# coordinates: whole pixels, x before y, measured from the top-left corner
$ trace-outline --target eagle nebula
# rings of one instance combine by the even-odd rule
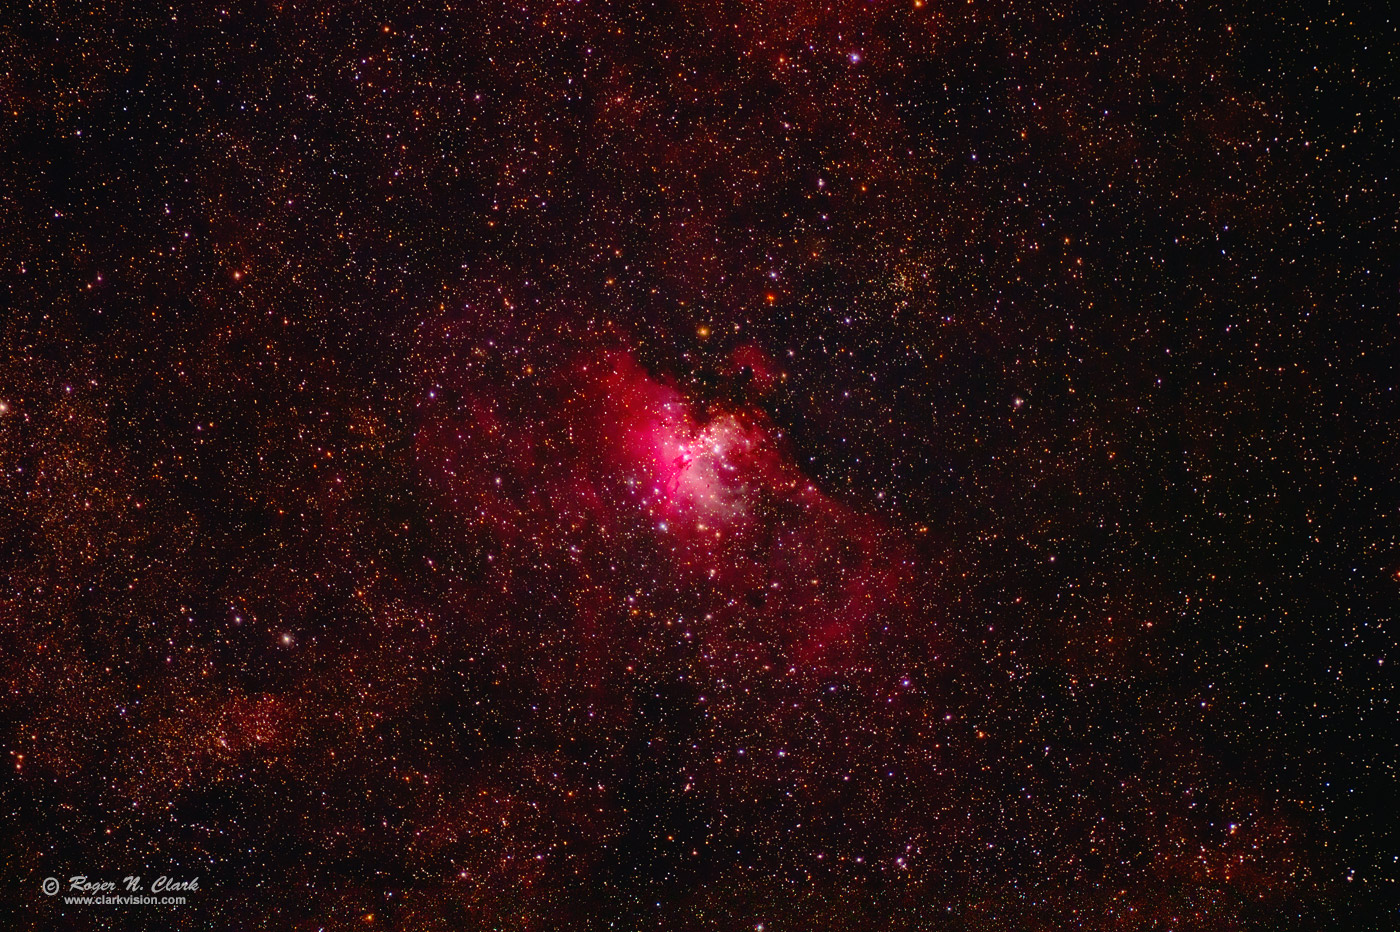
[[[920,0],[231,2],[17,5],[0,28],[0,557],[0,841],[6,854],[5,928],[464,932],[1059,932],[1391,931],[1400,926],[1395,659],[1400,570],[1396,23],[1381,4]]]

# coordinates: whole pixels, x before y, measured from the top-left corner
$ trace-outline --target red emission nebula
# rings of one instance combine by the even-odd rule
[[[931,644],[939,637],[929,608],[916,607],[908,550],[899,534],[878,518],[862,515],[827,496],[798,468],[782,432],[760,408],[721,405],[701,412],[677,388],[643,370],[630,353],[616,349],[573,362],[524,404],[509,411],[464,387],[456,414],[430,402],[417,437],[416,458],[428,481],[463,521],[489,529],[504,568],[513,564],[512,550],[544,553],[568,568],[553,595],[575,605],[587,604],[592,588],[622,573],[615,565],[593,578],[609,554],[648,554],[648,568],[667,583],[648,587],[649,610],[675,613],[674,623],[716,668],[755,660],[816,675],[869,665],[871,649],[904,633],[910,612],[919,613],[923,638]]]

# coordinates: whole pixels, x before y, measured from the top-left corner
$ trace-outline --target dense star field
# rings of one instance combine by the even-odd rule
[[[920,0],[229,3],[28,4],[0,22],[0,683],[0,838],[12,929],[926,931],[1395,929],[1398,604],[1400,585],[1396,28],[1383,4]],[[199,878],[184,907],[66,905],[40,882],[75,875]]]

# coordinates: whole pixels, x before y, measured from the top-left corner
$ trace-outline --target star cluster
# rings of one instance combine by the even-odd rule
[[[27,6],[0,24],[0,288],[0,682],[0,827],[18,928],[509,930],[1389,930],[1397,920],[1395,609],[1400,591],[1395,24],[1381,5],[852,0],[263,3]],[[78,873],[200,876],[200,891],[182,908],[64,906],[39,881]]]

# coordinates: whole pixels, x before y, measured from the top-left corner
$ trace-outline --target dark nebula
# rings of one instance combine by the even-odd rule
[[[268,3],[18,4],[0,22],[0,662],[6,929],[838,932],[1392,930],[1398,927],[1396,628],[1400,591],[1400,361],[1396,26],[1385,4],[900,0]],[[183,904],[78,904],[67,896],[72,876],[199,879]]]

